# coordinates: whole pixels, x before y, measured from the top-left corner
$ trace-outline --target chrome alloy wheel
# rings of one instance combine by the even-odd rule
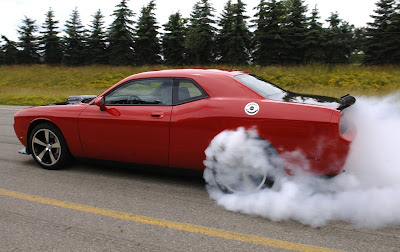
[[[61,144],[59,139],[55,133],[49,129],[43,128],[45,129],[40,129],[34,133],[31,142],[31,147],[32,153],[37,161],[42,165],[47,166],[52,166],[56,164],[59,160],[61,156]]]

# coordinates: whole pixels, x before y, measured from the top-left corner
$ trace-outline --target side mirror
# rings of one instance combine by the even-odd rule
[[[98,106],[99,106],[101,111],[106,111],[105,101],[105,97],[103,96],[99,97],[97,97],[94,103]]]

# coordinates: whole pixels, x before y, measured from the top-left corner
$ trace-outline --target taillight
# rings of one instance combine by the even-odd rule
[[[339,128],[341,135],[342,135],[347,131],[350,125],[350,123],[348,119],[344,116],[344,112],[342,110],[339,124]]]
[[[344,115],[343,111],[342,110],[339,124],[339,130],[342,137],[348,141],[353,141],[356,136],[357,132],[357,130],[352,118],[347,115]]]

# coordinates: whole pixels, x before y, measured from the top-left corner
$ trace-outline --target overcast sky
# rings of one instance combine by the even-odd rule
[[[68,20],[73,9],[77,7],[83,24],[87,26],[92,21],[94,13],[99,9],[105,17],[106,27],[112,22],[113,18],[110,16],[117,5],[121,0],[45,0],[0,0],[0,34],[4,35],[13,40],[17,40],[18,37],[17,28],[22,25],[21,20],[26,16],[36,21],[36,24],[41,26],[44,21],[46,12],[52,7],[56,20],[60,21],[59,27],[64,30],[65,21]],[[316,4],[322,20],[329,18],[331,12],[338,12],[340,18],[353,24],[357,27],[366,26],[366,23],[371,21],[370,16],[376,8],[375,3],[379,0],[304,0],[310,11]],[[156,17],[159,24],[165,24],[168,20],[169,15],[179,10],[184,17],[189,17],[192,10],[193,6],[198,0],[156,0]],[[137,20],[138,14],[143,6],[148,4],[149,0],[129,0],[129,7],[137,14],[133,20]],[[227,0],[211,0],[212,5],[216,10],[215,17],[219,17]],[[251,17],[255,14],[254,8],[261,0],[243,0],[247,5],[247,15]]]

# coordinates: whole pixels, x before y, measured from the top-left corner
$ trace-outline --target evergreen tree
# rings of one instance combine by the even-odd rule
[[[389,63],[389,59],[391,58],[393,51],[392,45],[394,36],[391,32],[395,26],[391,25],[392,19],[395,19],[396,7],[396,0],[381,0],[376,3],[377,9],[373,11],[377,14],[371,16],[375,21],[371,23],[368,23],[369,27],[367,28],[365,45],[364,48],[365,55],[364,59],[364,63],[369,64],[384,64]]]
[[[353,31],[354,27],[346,22],[344,22],[339,18],[337,13],[332,13],[330,17],[326,21],[329,23],[329,27],[326,32],[325,55],[325,62],[331,64],[344,63],[348,63],[349,59],[354,47],[353,35]]]
[[[232,1],[228,0],[222,12],[220,20],[218,21],[218,25],[221,27],[218,32],[216,36],[216,42],[218,54],[218,59],[219,61],[224,63],[228,62],[227,56],[229,52],[229,43],[230,37],[232,33],[233,28],[233,20],[234,18]]]
[[[252,41],[252,47],[253,49],[252,54],[252,58],[255,63],[261,65],[266,65],[268,61],[267,62],[268,56],[267,47],[265,43],[268,39],[268,23],[267,16],[268,12],[267,8],[267,4],[265,0],[260,0],[260,3],[254,8],[258,11],[253,17],[257,18],[252,21],[255,24],[251,27],[255,27],[254,35]]]
[[[61,42],[58,36],[57,25],[59,22],[56,20],[54,20],[54,13],[52,9],[48,9],[50,10],[46,13],[45,23],[41,26],[44,31],[41,32],[42,36],[41,37],[40,42],[42,46],[43,54],[45,63],[50,64],[60,64],[62,60],[62,55]]]
[[[298,64],[303,63],[304,59],[305,47],[305,42],[307,30],[307,20],[306,16],[307,8],[304,4],[304,0],[292,0],[288,2],[287,16],[286,14],[284,32],[285,36],[284,38],[287,45],[287,52],[286,57],[284,60],[286,63],[293,64],[293,63]]]
[[[6,64],[5,63],[5,57],[3,49],[3,46],[1,42],[2,42],[0,38],[0,65]]]
[[[108,63],[106,52],[106,34],[104,30],[104,23],[103,19],[104,17],[99,9],[93,16],[93,20],[90,26],[91,30],[89,31],[88,40],[88,51],[87,55],[88,59],[87,58],[88,63],[93,64],[104,64]]]
[[[186,50],[188,55],[188,60],[190,64],[194,64],[201,65],[209,64],[215,61],[215,29],[212,25],[216,22],[212,18],[215,16],[211,13],[215,10],[211,5],[208,0],[199,0],[194,6],[191,15],[190,19],[190,23],[185,43]]]
[[[115,18],[111,25],[109,29],[109,43],[108,52],[109,62],[114,65],[130,65],[134,64],[134,41],[133,30],[132,26],[134,23],[131,19],[135,14],[128,8],[127,3],[128,0],[122,0],[116,7],[118,8],[112,14]]]
[[[313,62],[319,62],[317,63],[323,62],[324,58],[324,50],[323,46],[324,42],[324,30],[321,23],[318,21],[320,17],[316,6],[312,11],[310,19],[309,17],[308,29],[305,35],[304,44],[304,62],[308,63]]]
[[[155,13],[154,15],[155,5],[154,0],[151,0],[148,5],[142,8],[140,16],[137,25],[136,33],[135,46],[136,63],[139,65],[152,65],[160,62],[160,56],[161,50],[159,42],[157,29],[159,28],[156,23]]]
[[[229,0],[225,6],[225,8],[221,18],[219,24],[222,27],[217,37],[217,44],[219,49],[220,57],[220,61],[225,63],[234,64],[246,64],[249,60],[249,48],[251,36],[245,20],[249,17],[244,15],[245,11],[245,4],[241,0],[237,0],[237,3],[232,5],[230,0]]]
[[[232,48],[235,49],[231,51],[231,57],[235,57],[232,63],[239,64],[245,64],[249,61],[250,55],[250,48],[251,34],[248,28],[246,21],[249,17],[244,15],[246,11],[246,6],[241,0],[237,0],[237,4],[234,4],[233,11],[234,15],[233,32],[234,30],[233,37],[233,43]]]
[[[365,55],[364,52],[364,46],[366,42],[366,29],[365,27],[361,27],[359,28],[355,28],[354,31],[354,50],[350,58],[350,63],[363,63]]]
[[[64,38],[65,42],[65,49],[63,57],[63,62],[68,65],[81,65],[85,63],[86,44],[85,43],[86,36],[85,34],[86,32],[81,22],[79,13],[76,7],[72,12],[70,16],[70,20],[67,21],[66,26],[66,37]]]
[[[399,64],[400,62],[400,3],[398,3],[395,7],[395,12],[391,15],[390,19],[390,23],[387,29],[388,34],[390,34],[390,39],[388,39],[387,44],[387,50],[390,57],[387,62],[387,63],[392,64]]]
[[[264,1],[266,0],[261,0],[259,5],[256,7],[257,13],[255,14],[256,20],[252,21],[255,23],[256,29],[254,33],[253,42],[254,49],[253,52],[253,59],[255,63],[260,65],[283,64],[287,53],[287,46],[283,36],[283,30],[281,24],[285,13],[281,2],[274,0]]]
[[[180,16],[182,15],[178,12],[169,16],[169,21],[164,26],[165,33],[163,34],[162,41],[162,50],[165,62],[168,65],[183,65],[185,62],[185,50],[184,43],[186,31],[185,24],[185,20]]]
[[[18,61],[19,51],[17,48],[17,43],[8,39],[8,38],[3,35],[2,38],[5,42],[5,44],[2,49],[2,50],[4,53],[4,63],[8,65],[11,65],[19,63]]]
[[[34,64],[39,62],[38,45],[38,39],[34,33],[37,32],[37,28],[35,24],[35,21],[25,16],[25,17],[22,21],[24,25],[20,26],[18,32],[20,36],[19,37],[20,42],[18,44],[21,49],[19,57],[19,63],[26,64]]]

